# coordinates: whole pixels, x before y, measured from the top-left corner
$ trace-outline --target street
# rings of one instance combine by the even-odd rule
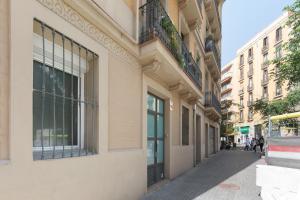
[[[256,174],[256,164],[261,164],[265,162],[259,158],[259,154],[252,152],[237,150],[233,150],[231,151],[222,151],[201,163],[200,166],[193,169],[163,186],[158,190],[148,193],[142,200],[260,200],[259,194],[260,190],[255,184]]]

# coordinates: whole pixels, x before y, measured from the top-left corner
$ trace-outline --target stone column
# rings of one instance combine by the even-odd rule
[[[9,12],[9,0],[1,0],[0,3],[0,160],[9,160],[9,148],[8,144],[9,128],[9,72],[9,58],[10,60],[9,51],[10,38],[9,35],[9,21],[10,17]]]

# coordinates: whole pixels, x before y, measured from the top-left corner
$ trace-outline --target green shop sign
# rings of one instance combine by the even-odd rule
[[[243,126],[245,127],[240,127],[240,132],[243,134],[248,134],[249,132],[249,126]]]

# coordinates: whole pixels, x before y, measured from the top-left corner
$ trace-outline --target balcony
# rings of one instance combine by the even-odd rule
[[[140,26],[140,36],[139,40],[141,45],[141,57],[140,61],[143,66],[143,72],[156,80],[162,81],[169,86],[170,90],[178,90],[179,93],[189,93],[189,99],[199,99],[202,95],[201,91],[202,89],[202,75],[199,64],[196,63],[181,37],[177,31],[166,11],[161,4],[159,0],[152,0],[139,8]]]
[[[186,21],[191,22],[196,22],[202,20],[201,9],[202,1],[204,0],[181,0],[177,2],[179,2],[179,6],[183,13],[186,20]]]
[[[244,89],[240,89],[238,93],[239,93],[240,96],[244,94]]]
[[[253,75],[253,69],[249,69],[248,74],[247,72],[248,77],[254,76]]]
[[[205,60],[211,73],[215,80],[217,80],[220,78],[221,74],[221,64],[220,55],[217,48],[214,40],[213,40],[212,36],[208,36],[206,39],[205,46],[205,52],[206,52],[205,56]]]
[[[218,99],[213,92],[206,92],[205,95],[205,112],[209,118],[215,121],[219,120],[221,117],[221,105]]]
[[[252,54],[251,56],[248,56],[248,63],[252,63],[254,58]]]
[[[253,90],[253,85],[248,85],[247,87],[247,91],[250,92]]]
[[[269,78],[263,78],[261,81],[261,85],[263,86],[268,84],[269,82]]]
[[[205,8],[208,18],[209,23],[211,27],[212,31],[215,36],[215,37],[217,40],[221,39],[221,31],[222,27],[221,22],[219,11],[219,4],[222,3],[223,0],[207,0],[203,3],[205,3]]]
[[[254,104],[253,100],[251,101],[247,101],[247,105],[248,107],[252,107]]]
[[[265,69],[268,68],[269,64],[269,63],[268,59],[267,61],[264,61],[261,66],[261,69]]]

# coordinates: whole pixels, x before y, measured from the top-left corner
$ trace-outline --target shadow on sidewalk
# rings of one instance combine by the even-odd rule
[[[228,151],[222,151],[207,160],[198,167],[192,169],[183,175],[175,179],[169,183],[165,185],[158,191],[146,194],[147,195],[141,199],[145,200],[191,200],[195,199],[212,188],[216,186],[225,181],[225,180],[241,171],[260,159],[260,155],[261,154],[247,151],[235,150]]]

